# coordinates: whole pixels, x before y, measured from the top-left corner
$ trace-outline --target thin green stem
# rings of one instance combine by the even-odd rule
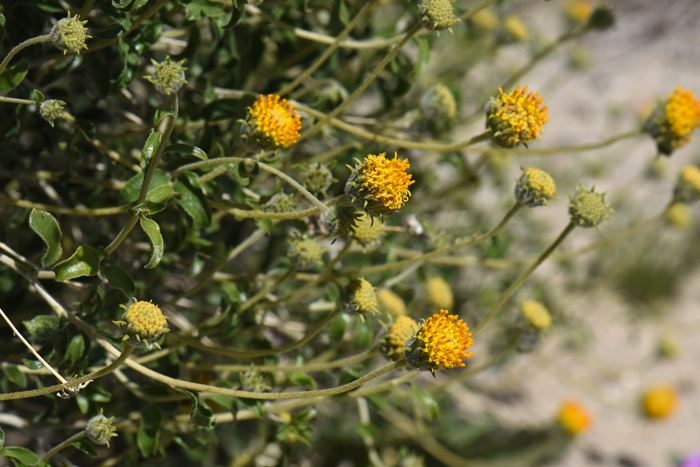
[[[31,105],[36,104],[36,102],[31,100],[15,98],[11,98],[2,96],[0,96],[0,102],[12,103],[21,104]]]
[[[42,459],[43,462],[48,462],[51,457],[58,452],[73,444],[74,442],[79,440],[87,436],[87,434],[85,430],[77,433],[64,441],[50,450],[46,454]]]
[[[9,198],[0,195],[0,203],[14,206],[47,211],[62,214],[85,216],[93,216],[97,217],[104,216],[109,216],[121,214],[128,211],[133,205],[128,205],[109,208],[96,208],[92,209],[88,208],[70,208],[66,207],[49,205],[41,203],[36,203],[24,200],[17,200]]]
[[[5,58],[0,65],[0,75],[4,71],[12,58],[19,52],[23,49],[29,46],[45,42],[51,41],[51,36],[49,35],[36,36],[38,37],[31,38],[19,44],[12,49]]]
[[[310,372],[323,371],[341,367],[354,365],[368,359],[379,351],[377,347],[373,347],[361,353],[350,357],[327,362],[315,363],[310,363],[299,365],[256,365],[256,369],[262,372],[291,372],[295,371]],[[246,371],[250,369],[250,364],[246,365],[214,364],[201,364],[185,362],[182,367],[193,370],[218,372],[227,371]]]
[[[247,358],[254,358],[280,354],[288,352],[297,348],[308,342],[327,326],[332,320],[342,312],[342,308],[337,308],[320,322],[302,338],[295,342],[286,346],[280,348],[259,350],[247,351],[237,351],[225,348],[208,346],[196,340],[180,336],[176,334],[169,335],[168,338],[184,343],[188,346],[212,353],[238,359]]]
[[[319,131],[325,124],[338,115],[350,105],[369,85],[390,62],[396,55],[406,42],[407,42],[423,27],[420,21],[414,25],[390,51],[375,68],[371,74],[365,80],[360,86],[337,107],[319,121],[312,127],[301,134],[297,141],[300,142]]]
[[[137,205],[143,202],[147,196],[151,181],[159,164],[175,125],[179,109],[179,102],[177,93],[172,93],[171,96],[172,107],[174,114],[168,116],[169,120],[167,126],[149,166],[147,171],[144,175],[138,198],[135,203]],[[140,218],[139,214],[133,214],[129,219],[126,224],[112,242],[104,249],[107,255],[113,253],[126,238],[136,225]]]
[[[478,236],[475,236],[468,240],[461,241],[430,252],[401,261],[366,267],[343,272],[333,275],[331,279],[353,275],[360,275],[386,271],[411,265],[418,262],[429,260],[463,247],[482,243],[497,234],[518,211],[522,206],[519,202],[515,204],[495,227],[486,233]]]
[[[222,211],[237,217],[244,218],[286,220],[300,219],[314,215],[322,211],[319,207],[310,208],[305,210],[279,213],[280,212],[270,212],[255,210],[245,210],[227,206],[226,205],[215,201],[207,200],[207,204],[211,207]]]
[[[214,179],[220,175],[228,171],[228,167],[225,165],[221,165],[213,170],[199,177],[199,183],[202,184]],[[245,146],[241,145],[234,154],[233,157],[242,157],[247,151]]]
[[[134,349],[133,345],[127,345],[125,349],[113,363],[101,369],[79,378],[67,382],[63,384],[55,385],[34,390],[22,391],[10,393],[0,394],[0,401],[22,399],[63,391],[70,393],[76,392],[80,385],[87,382],[95,380],[110,373],[122,365]]]
[[[516,279],[501,296],[498,301],[480,323],[472,330],[472,335],[477,335],[493,318],[512,294],[531,274],[564,240],[576,227],[576,223],[570,222],[553,243]]]
[[[295,265],[288,268],[285,274],[279,277],[274,283],[267,287],[261,290],[256,294],[245,302],[238,308],[237,312],[242,313],[248,309],[256,303],[262,299],[269,293],[276,289],[279,285],[285,281],[290,277],[295,274],[297,269]]]

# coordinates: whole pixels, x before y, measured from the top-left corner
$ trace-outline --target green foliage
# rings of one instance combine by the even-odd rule
[[[73,255],[53,266],[52,270],[56,275],[56,281],[64,281],[85,276],[95,276],[99,271],[102,258],[99,252],[90,246],[84,245],[77,248]]]

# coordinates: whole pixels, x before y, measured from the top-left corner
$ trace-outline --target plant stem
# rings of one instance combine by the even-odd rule
[[[63,384],[56,385],[33,390],[15,392],[11,393],[0,394],[0,401],[7,400],[12,400],[29,398],[57,392],[64,390],[71,392],[71,389],[76,388],[83,383],[97,379],[105,375],[110,373],[119,367],[128,357],[135,347],[131,345],[127,345],[116,360],[108,366],[84,376],[67,382]]]
[[[242,313],[248,309],[263,298],[291,276],[294,275],[297,269],[296,266],[290,266],[286,272],[281,276],[271,285],[261,290],[256,294],[245,302],[238,308],[237,312]]]
[[[319,121],[312,127],[301,134],[297,141],[300,142],[319,131],[330,120],[337,116],[351,104],[371,83],[396,55],[406,42],[407,42],[424,26],[419,22],[413,26],[391,50],[376,67],[360,86],[337,107]]]
[[[455,243],[433,251],[401,261],[390,263],[360,268],[335,274],[331,279],[353,275],[360,275],[386,271],[411,265],[418,262],[426,261],[463,247],[481,243],[496,235],[519,210],[523,205],[516,203],[495,227],[486,233],[481,235],[472,237],[471,239]]]
[[[88,208],[70,208],[66,207],[49,205],[41,203],[36,203],[24,200],[17,200],[0,196],[0,203],[21,207],[37,209],[62,214],[86,216],[110,216],[125,213],[134,205],[129,205],[107,208],[96,208],[92,209]]]
[[[279,354],[288,352],[297,348],[308,342],[327,326],[332,320],[342,312],[342,309],[337,308],[327,316],[302,338],[295,342],[286,346],[280,348],[259,350],[247,351],[236,351],[225,348],[208,346],[196,340],[187,338],[174,334],[168,337],[178,341],[183,342],[188,346],[212,353],[238,359],[243,358],[254,358]]]
[[[31,100],[15,98],[11,98],[2,96],[0,96],[0,102],[14,103],[18,104],[22,104],[31,105],[36,104],[36,102]]]
[[[0,65],[0,75],[5,70],[10,61],[18,52],[27,47],[32,45],[51,41],[50,35],[44,35],[31,38],[19,44],[12,49],[5,58]]]
[[[51,457],[58,452],[71,445],[75,442],[87,436],[87,434],[85,430],[77,433],[64,441],[50,450],[46,454],[42,459],[43,462],[48,462]]]
[[[516,279],[502,295],[492,309],[476,327],[472,330],[472,335],[477,335],[496,314],[511,295],[530,275],[564,240],[576,227],[576,223],[570,222],[553,243]]]

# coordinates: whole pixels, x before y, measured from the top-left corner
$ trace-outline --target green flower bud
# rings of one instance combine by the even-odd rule
[[[420,108],[424,116],[430,119],[440,121],[445,120],[449,120],[455,117],[457,110],[457,104],[453,94],[448,87],[442,84],[438,83],[422,94],[420,101]]]
[[[356,225],[354,228],[354,237],[356,241],[365,247],[370,246],[375,244],[382,234],[382,225],[380,221],[373,218],[365,213],[360,213],[360,217],[357,218]]]
[[[454,15],[456,11],[452,5],[455,1],[443,0],[425,0],[419,7],[422,24],[429,30],[435,30],[439,37],[439,31],[447,29],[453,34],[451,26],[462,21]]]
[[[78,55],[82,49],[88,49],[86,42],[86,38],[93,38],[87,34],[88,28],[83,27],[88,21],[79,21],[80,15],[70,18],[70,12],[68,12],[68,17],[60,20],[52,28],[49,35],[52,42],[58,49],[63,51],[64,55],[70,52]]]
[[[309,238],[296,238],[291,240],[290,241],[290,246],[288,251],[288,255],[293,264],[300,270],[308,269],[318,265],[322,265],[322,257],[327,250],[319,244],[317,240]]]
[[[551,176],[547,173],[537,168],[532,167],[528,168],[521,166],[522,176],[516,180],[515,195],[518,203],[532,208],[538,206],[547,205],[547,201],[555,195],[556,191],[556,186]]]
[[[302,172],[304,177],[304,187],[314,194],[320,194],[324,197],[326,197],[326,191],[332,183],[338,181],[333,178],[331,171],[328,167],[320,163],[314,163],[316,164],[311,164],[302,168]]]
[[[612,8],[609,4],[600,1],[596,6],[590,16],[588,22],[588,27],[592,29],[603,30],[611,28],[615,23],[615,17]]]
[[[577,193],[574,197],[569,196],[570,200],[569,209],[569,216],[576,225],[583,227],[594,227],[599,230],[598,224],[604,220],[610,220],[608,214],[614,212],[610,205],[605,203],[605,193],[594,193],[595,186],[590,191],[584,189],[582,185],[576,187]]]
[[[101,410],[99,415],[92,417],[88,422],[85,431],[91,442],[98,445],[105,445],[109,448],[109,440],[113,437],[119,436],[115,433],[116,429],[112,424],[114,417],[106,418]]]
[[[273,212],[279,212],[277,213],[288,212],[292,211],[296,208],[295,196],[292,194],[277,193],[268,201],[267,206],[269,206]]]
[[[241,373],[240,376],[243,387],[244,390],[254,392],[261,392],[268,391],[272,388],[267,383],[264,376],[258,367],[251,363],[250,369],[248,369],[245,373]]]
[[[61,112],[64,108],[66,102],[59,100],[52,99],[50,100],[46,100],[40,103],[39,107],[39,111],[42,118],[48,122],[53,128],[55,119],[60,118]]]
[[[188,69],[182,66],[185,61],[184,59],[176,63],[172,63],[168,55],[164,62],[159,63],[154,60],[150,60],[155,67],[154,75],[145,75],[144,78],[153,84],[158,91],[169,96],[171,92],[177,93],[186,82],[184,72]]]
[[[352,281],[343,292],[340,299],[342,308],[348,313],[356,313],[361,315],[365,315],[369,314],[373,315],[378,312],[378,302],[374,287],[367,281],[363,278],[359,278]]]

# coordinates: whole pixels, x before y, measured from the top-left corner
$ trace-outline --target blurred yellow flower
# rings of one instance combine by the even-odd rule
[[[660,384],[649,387],[645,390],[642,399],[642,404],[645,414],[652,419],[662,419],[666,418],[675,412],[679,401],[679,397],[677,391],[673,386],[666,384]]]
[[[592,415],[578,402],[573,400],[569,400],[563,402],[559,409],[558,420],[560,425],[567,434],[574,436],[579,435],[588,430],[592,423]]]

